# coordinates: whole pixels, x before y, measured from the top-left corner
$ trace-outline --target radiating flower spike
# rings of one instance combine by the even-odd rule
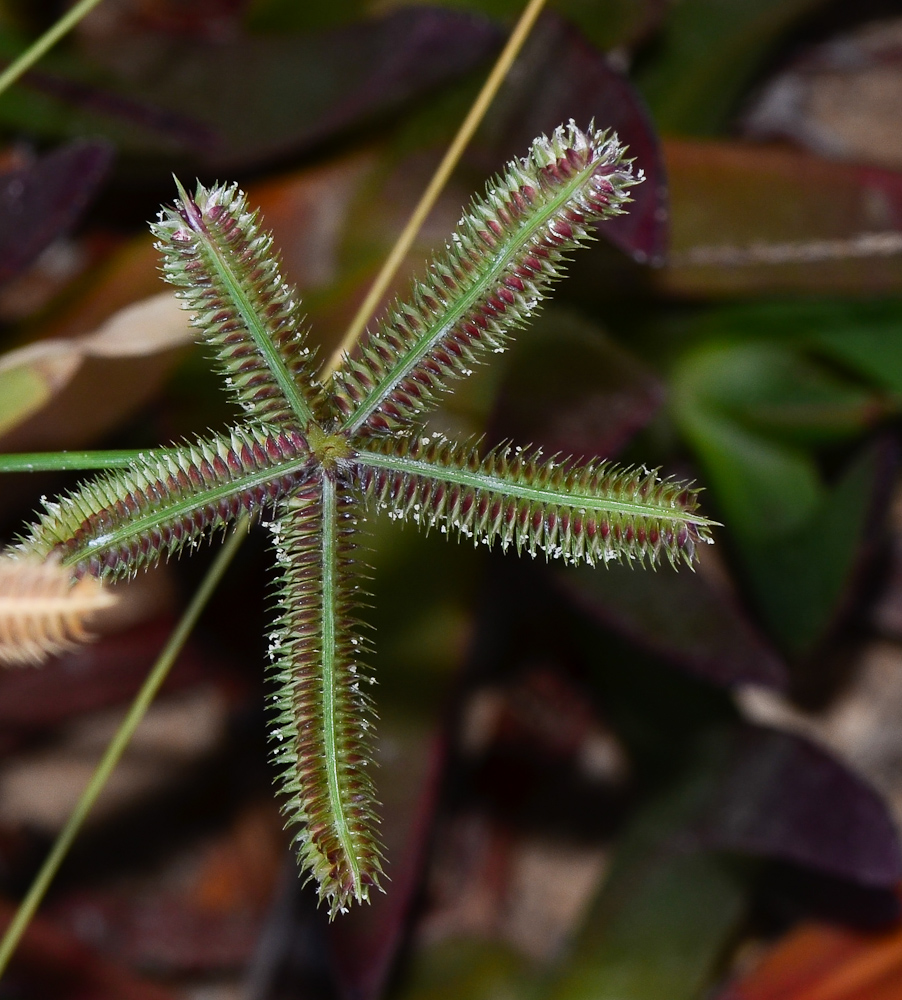
[[[236,427],[230,433],[146,453],[135,460],[130,468],[112,471],[51,502],[45,502],[45,512],[17,546],[22,553],[43,558],[56,554],[75,576],[87,575],[113,580],[134,575],[136,571],[193,546],[217,528],[225,527],[243,512],[255,515],[299,487],[310,475],[311,456],[306,439],[297,431],[268,428]]]
[[[475,444],[453,442],[440,436],[418,439],[399,439],[359,453],[357,475],[365,495],[379,508],[389,511],[391,516],[491,545],[497,540],[505,551],[509,546],[534,556],[539,551],[568,563],[657,562],[664,558],[673,564],[693,562],[697,544],[710,541],[711,521],[698,514],[697,491],[680,482],[660,478],[656,471],[595,460],[578,462],[570,458],[545,458],[539,450],[500,446],[481,456]]]
[[[368,900],[370,889],[379,886],[382,870],[382,849],[377,837],[377,807],[372,776],[372,704],[366,689],[371,679],[361,660],[370,649],[355,615],[361,599],[353,581],[360,578],[355,565],[359,537],[357,505],[330,475],[311,482],[280,510],[279,519],[272,524],[279,575],[278,613],[270,638],[271,675],[274,679],[272,748],[287,822],[297,830],[294,841],[300,865],[317,881],[320,899],[328,904],[331,916],[346,909],[349,902]]]
[[[450,379],[468,376],[486,353],[503,351],[511,331],[524,324],[560,273],[568,251],[592,239],[593,223],[621,212],[631,186],[643,180],[641,172],[635,173],[614,133],[593,129],[583,132],[572,122],[535,141],[527,157],[509,164],[505,173],[488,186],[485,197],[473,201],[443,252],[432,261],[425,279],[415,282],[408,302],[396,302],[376,331],[365,334],[360,346],[334,376],[335,401],[343,417],[343,430],[350,434],[377,434],[405,430],[435,405]]]
[[[198,182],[194,196],[189,195],[176,178],[179,201],[161,211],[158,221],[151,228],[163,257],[164,278],[181,290],[177,293],[203,340],[213,348],[218,364],[240,406],[258,420],[307,426],[314,418],[324,416],[322,388],[316,379],[315,355],[308,346],[297,293],[282,278],[270,234],[260,232],[257,213],[247,210],[246,195],[234,184],[206,188]]]

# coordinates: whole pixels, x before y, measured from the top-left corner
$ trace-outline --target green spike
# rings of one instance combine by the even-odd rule
[[[260,232],[256,214],[247,210],[245,195],[234,185],[220,185],[207,189],[198,182],[195,196],[190,196],[176,178],[179,199],[173,207],[162,209],[158,222],[151,226],[164,259],[163,276],[178,288],[183,307],[193,313],[193,323],[213,351],[226,382],[240,406],[257,420],[297,424],[304,429],[317,415],[323,417],[321,391],[311,392],[310,385],[315,385],[315,355],[307,348],[297,293],[285,283],[279,271],[278,258],[271,251],[272,237]]]
[[[528,452],[505,445],[480,456],[476,447],[433,436],[425,439],[400,439],[379,452],[370,450],[357,453],[357,475],[365,494],[380,509],[388,510],[392,516],[490,544],[497,540],[505,551],[510,546],[534,556],[538,550],[569,563],[622,561],[655,562],[664,556],[672,563],[693,563],[697,544],[710,541],[711,522],[697,513],[697,492],[682,483],[660,478],[656,471],[619,466],[599,460],[579,463],[571,459],[543,459],[539,450]]]
[[[535,141],[526,159],[510,164],[505,174],[488,186],[485,198],[474,200],[442,254],[433,259],[425,281],[415,281],[408,305],[396,302],[375,332],[367,332],[359,349],[334,376],[335,399],[346,433],[391,433],[406,429],[435,406],[448,381],[470,375],[483,354],[503,351],[512,330],[524,324],[561,272],[567,253],[591,239],[595,222],[622,213],[630,187],[644,179],[634,171],[615,135],[592,128],[585,134],[572,122]]]

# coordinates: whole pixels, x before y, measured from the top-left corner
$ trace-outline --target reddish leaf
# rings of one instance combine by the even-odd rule
[[[490,137],[486,150],[479,152],[490,168],[521,154],[535,135],[553,130],[561,122],[573,118],[584,127],[593,118],[598,126],[615,129],[646,176],[646,182],[632,190],[628,214],[605,222],[598,232],[639,262],[662,263],[666,251],[668,235],[667,183],[660,143],[643,100],[627,78],[613,69],[605,55],[559,18],[546,14],[525,47],[483,132]]]
[[[632,355],[620,347],[598,327],[569,312],[550,306],[517,339],[496,408],[492,436],[528,442],[541,447],[549,454],[615,456],[631,437],[652,419],[664,400],[664,386]],[[540,408],[534,404],[539,396],[548,403]]]
[[[400,802],[394,797],[385,802],[380,833],[390,857],[397,859],[390,872],[391,882],[390,890],[373,898],[368,908],[358,908],[329,926],[329,938],[333,959],[333,967],[340,993],[348,1000],[376,1000],[384,994],[392,968],[402,946],[414,901],[422,881],[427,847],[433,831],[434,816],[446,755],[445,743],[434,734],[417,733],[415,739],[406,741],[397,782],[393,782],[394,790],[399,791],[400,780],[407,781]],[[386,778],[392,778],[390,765],[380,768],[380,788],[385,799]],[[413,760],[426,764],[425,771],[420,767],[419,781],[411,781]],[[390,730],[381,739],[398,739]]]
[[[107,706],[122,703],[134,695],[173,628],[173,620],[166,616],[101,640],[58,658],[40,669],[4,670],[0,675],[0,747],[5,750],[25,739],[47,731],[69,718]],[[217,672],[214,665],[201,655],[196,645],[189,641],[167,681],[166,690],[176,690],[209,678]]]
[[[154,968],[171,974],[217,972],[242,969],[253,954],[284,853],[285,839],[277,806],[266,800],[245,806],[227,827],[182,851],[169,854],[162,871],[158,868],[155,877],[136,884],[134,876],[112,885],[81,888],[63,895],[48,906],[47,912],[58,925],[70,928],[77,937],[129,966]]]
[[[95,81],[100,71],[108,78],[104,88],[55,73],[38,76],[38,86],[90,114],[90,126],[105,128],[127,151],[143,153],[173,146],[200,156],[207,168],[234,172],[311,146],[384,113],[477,66],[498,44],[498,30],[484,18],[448,10],[418,8],[308,34],[253,35],[210,41],[143,32],[123,36],[115,45],[100,46],[93,55],[97,64],[81,74]]]
[[[32,921],[21,942],[4,979],[4,997],[42,997],[57,1000],[174,1000],[174,995],[168,990],[140,979],[132,973],[104,959],[45,919],[38,917]],[[12,918],[14,910],[10,903],[0,903],[0,923],[5,927]]]
[[[0,282],[5,281],[26,268],[54,240],[66,232],[80,216],[108,171],[112,158],[112,149],[107,143],[95,140],[81,140],[67,145],[27,165],[0,175]]]
[[[902,226],[902,172],[831,162],[805,153],[745,143],[669,140],[665,145],[672,209],[672,256],[669,268],[655,276],[665,290],[685,295],[701,296],[810,291],[832,294],[898,291],[902,283],[902,264],[898,234]]]
[[[22,85],[73,113],[73,117],[83,115],[86,121],[77,123],[87,132],[103,131],[118,144],[127,147],[136,142],[146,145],[170,146],[200,154],[208,152],[222,139],[218,132],[197,119],[179,111],[162,108],[151,102],[136,96],[126,96],[92,82],[69,78],[40,68],[27,72]]]
[[[704,573],[672,572],[668,566],[655,573],[641,572],[626,566],[612,565],[603,569],[571,570],[557,574],[559,584],[574,600],[577,605],[608,627],[687,671],[724,686],[752,683],[781,689],[786,683],[786,671],[782,662],[724,587],[706,577]]]

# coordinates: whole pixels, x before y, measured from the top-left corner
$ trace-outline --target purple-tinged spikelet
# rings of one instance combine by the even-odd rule
[[[112,471],[49,504],[19,548],[40,557],[55,553],[75,576],[89,575],[107,579],[123,578],[197,543],[217,528],[223,528],[243,512],[255,514],[293,492],[310,474],[310,455],[305,438],[298,431],[247,427],[233,429],[230,434],[150,452],[136,460],[130,468]]]
[[[480,457],[477,448],[436,436],[420,439],[404,439],[358,454],[357,477],[366,496],[392,516],[491,544],[497,540],[505,551],[509,547],[535,555],[538,550],[568,562],[649,561],[692,562],[698,542],[710,541],[710,522],[697,513],[696,491],[643,468],[618,466],[602,460],[544,459],[540,451],[501,446]]]
[[[163,259],[164,278],[178,288],[183,307],[193,313],[192,323],[212,350],[237,403],[257,420],[275,423],[296,423],[303,429],[313,417],[325,417],[321,386],[317,383],[314,352],[305,345],[306,335],[297,292],[283,281],[270,234],[261,233],[256,213],[247,210],[246,197],[235,185],[220,185],[207,189],[199,184],[193,197],[180,188],[180,200],[160,213],[159,221],[151,226]]]
[[[502,351],[512,329],[522,326],[562,271],[567,252],[592,238],[593,223],[621,212],[631,186],[639,182],[615,135],[592,129],[585,134],[572,123],[536,141],[527,157],[509,164],[505,174],[488,187],[485,198],[474,200],[442,254],[432,261],[426,279],[415,283],[410,301],[395,303],[375,332],[367,332],[358,348],[334,377],[335,402],[344,419],[344,429],[355,434],[382,434],[410,427],[413,421],[432,408],[450,379],[468,376],[484,353]]]
[[[328,474],[310,482],[282,507],[272,528],[279,574],[279,615],[270,636],[271,673],[275,683],[272,740],[284,815],[296,829],[295,844],[300,865],[318,882],[320,898],[326,901],[333,916],[354,900],[365,901],[382,873],[382,851],[376,836],[377,808],[369,766],[372,760],[370,725],[373,717],[371,701],[364,689],[371,681],[360,659],[370,650],[355,616],[359,596],[353,581],[361,577],[354,553],[359,544],[356,505]]]

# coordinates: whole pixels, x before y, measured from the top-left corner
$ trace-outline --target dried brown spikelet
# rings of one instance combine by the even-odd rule
[[[66,651],[92,638],[86,627],[95,613],[113,604],[116,598],[95,578],[85,578],[73,583],[71,572],[55,558],[43,560],[6,555],[0,557],[0,662],[9,665],[37,664],[50,657]]]

